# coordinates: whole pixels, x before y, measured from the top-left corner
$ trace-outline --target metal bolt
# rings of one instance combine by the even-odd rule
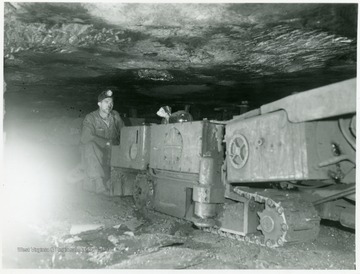
[[[334,143],[331,144],[332,148],[332,152],[334,156],[339,156],[341,153],[340,149],[338,144]]]
[[[266,246],[269,247],[271,247],[273,244],[272,240],[268,239],[266,242]]]
[[[279,207],[277,210],[277,212],[281,215],[284,211],[283,207]]]
[[[281,224],[281,228],[284,232],[288,230],[288,228],[287,224],[283,223]]]
[[[269,198],[266,202],[269,207],[273,207],[274,205],[273,201],[270,199]]]
[[[277,244],[280,246],[282,246],[284,242],[283,241],[280,237],[277,241]]]

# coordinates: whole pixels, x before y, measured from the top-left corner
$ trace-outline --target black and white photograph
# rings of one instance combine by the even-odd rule
[[[119,1],[80,1],[9,1],[1,3],[3,14],[2,42],[3,54],[2,185],[2,270],[111,270],[255,270],[335,270],[352,273],[357,271],[356,228],[356,146],[358,1],[324,2],[187,1],[183,2]]]

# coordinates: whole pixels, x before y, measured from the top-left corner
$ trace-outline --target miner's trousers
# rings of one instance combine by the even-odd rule
[[[84,167],[85,177],[85,189],[87,184],[88,188],[92,188],[95,183],[96,192],[100,192],[105,189],[105,184],[110,177],[110,147],[101,148],[99,145],[93,142],[88,142],[90,143],[83,144],[81,149],[82,155],[82,162]]]

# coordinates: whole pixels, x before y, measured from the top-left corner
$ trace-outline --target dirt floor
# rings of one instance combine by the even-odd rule
[[[3,268],[49,268],[96,269],[100,268],[117,269],[342,269],[355,270],[355,233],[330,224],[322,224],[318,239],[313,242],[305,243],[273,249],[258,246],[225,238],[196,229],[191,223],[156,212],[140,212],[136,210],[132,197],[111,197],[93,194],[82,190],[79,184],[66,183],[65,175],[77,160],[73,158],[76,147],[68,147],[40,142],[25,142],[20,138],[11,137],[7,143],[5,149],[5,163],[7,170],[3,204],[5,219],[3,230]]]

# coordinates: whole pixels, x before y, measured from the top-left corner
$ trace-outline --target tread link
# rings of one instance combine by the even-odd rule
[[[269,189],[256,189],[236,187],[231,190],[243,198],[265,205],[263,211],[258,213],[260,220],[260,224],[257,232],[245,235],[238,234],[231,232],[223,231],[221,227],[211,226],[200,227],[202,230],[216,234],[236,240],[242,241],[272,248],[283,246],[284,244],[301,242],[313,240],[316,238],[319,231],[320,222],[320,218],[312,204],[302,200],[299,194],[279,190]],[[138,208],[142,208],[153,209],[154,197],[154,191],[152,181],[148,175],[144,174],[139,174],[136,178],[134,196],[135,203]]]
[[[302,200],[299,194],[270,189],[254,192],[249,189],[245,191],[240,187],[236,187],[232,190],[242,197],[265,205],[265,209],[261,212],[257,212],[260,218],[260,224],[258,227],[259,232],[245,235],[236,234],[228,231],[223,231],[221,227],[205,227],[200,229],[208,232],[232,239],[267,247],[274,248],[282,246],[285,244],[296,243],[314,240],[318,234],[320,226],[320,218],[312,204]]]

